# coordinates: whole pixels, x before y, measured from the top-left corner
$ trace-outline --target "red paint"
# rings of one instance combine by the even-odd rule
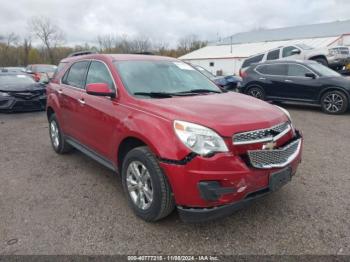
[[[112,162],[118,168],[117,158],[119,145],[124,139],[132,137],[143,141],[153,152],[159,158],[174,160],[182,160],[191,152],[177,137],[173,129],[173,120],[181,120],[195,123],[211,128],[223,137],[230,151],[226,153],[218,153],[211,157],[196,157],[184,165],[169,164],[161,162],[160,164],[170,182],[177,205],[205,207],[224,204],[239,200],[249,193],[267,187],[269,174],[277,169],[261,170],[248,167],[242,159],[240,155],[250,149],[261,148],[261,144],[245,146],[232,146],[232,137],[234,133],[270,127],[288,120],[285,114],[275,106],[245,95],[234,93],[228,93],[180,97],[165,99],[141,99],[131,96],[126,90],[112,62],[116,60],[178,60],[170,58],[153,56],[109,55],[96,55],[68,58],[63,61],[71,63],[80,59],[86,60],[91,59],[102,61],[107,65],[113,77],[117,87],[116,97],[90,95],[84,90],[60,84],[60,78],[64,75],[65,71],[60,72],[47,88],[48,99],[47,106],[54,110],[64,133],[71,136]],[[197,183],[202,180],[217,180],[224,186],[247,187],[243,192],[226,195],[215,202],[204,201],[199,195]],[[107,91],[106,86],[99,84],[94,84],[87,87],[88,91]],[[279,140],[277,144],[282,146],[292,138],[292,131]],[[294,173],[300,161],[301,154],[291,164]],[[82,104],[78,100],[82,100],[86,103]]]

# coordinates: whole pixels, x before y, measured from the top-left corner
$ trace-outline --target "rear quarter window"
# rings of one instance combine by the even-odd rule
[[[248,58],[243,62],[242,67],[243,68],[248,67],[253,63],[257,63],[261,62],[264,56],[264,54],[262,54],[260,55],[254,56],[250,58]]]

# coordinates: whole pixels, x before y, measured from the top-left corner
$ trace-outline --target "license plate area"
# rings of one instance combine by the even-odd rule
[[[270,176],[269,183],[269,188],[272,192],[277,190],[290,181],[291,181],[291,175],[292,171],[291,167],[287,167],[287,168],[271,174]]]

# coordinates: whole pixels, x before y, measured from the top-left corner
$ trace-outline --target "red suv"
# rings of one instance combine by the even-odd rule
[[[56,153],[66,153],[73,147],[81,151],[112,170],[121,174],[123,185],[129,204],[137,215],[147,221],[156,221],[168,215],[176,206],[182,219],[186,221],[203,221],[230,214],[251,200],[276,190],[289,181],[294,174],[301,160],[302,140],[301,134],[293,127],[288,111],[249,96],[231,92],[224,92],[191,66],[176,59],[165,57],[141,55],[113,55],[91,54],[71,57],[62,60],[54,77],[47,89],[47,114],[52,145]]]

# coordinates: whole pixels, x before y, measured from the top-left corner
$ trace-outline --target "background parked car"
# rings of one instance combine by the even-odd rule
[[[19,74],[10,72],[0,72],[0,111],[3,112],[28,111],[45,110],[46,102],[46,96],[45,85],[35,82],[32,77],[24,73]]]
[[[1,66],[0,71],[5,72],[23,73],[25,72],[26,68],[24,67],[2,67]]]
[[[56,65],[42,64],[31,64],[33,65],[28,65],[26,68],[26,73],[30,74],[33,76],[34,80],[38,82],[42,80],[41,79],[43,76],[46,80],[46,78],[51,78],[54,74],[57,68],[57,66]]]
[[[282,101],[293,101],[317,104],[321,105],[323,111],[330,114],[339,114],[343,113],[348,109],[350,93],[350,80],[336,72],[314,61],[286,61],[281,60],[277,61],[271,61],[252,65],[244,73],[242,85],[239,91],[263,100]]]
[[[284,46],[275,49],[269,50],[263,53],[257,54],[248,58],[243,62],[240,72],[240,77],[244,72],[252,63],[256,63],[263,62],[270,60],[288,59],[311,60],[316,61],[324,65],[334,69],[340,69],[348,63],[350,58],[349,52],[349,48],[345,46],[340,46],[329,48],[315,49],[311,47],[304,44],[294,44],[296,45]]]
[[[211,80],[217,85],[222,88],[226,90],[234,91],[241,82],[242,80],[242,78],[234,75],[226,76],[216,76],[214,75],[210,72],[202,67],[197,65],[194,65],[195,68],[201,73],[207,77]]]

